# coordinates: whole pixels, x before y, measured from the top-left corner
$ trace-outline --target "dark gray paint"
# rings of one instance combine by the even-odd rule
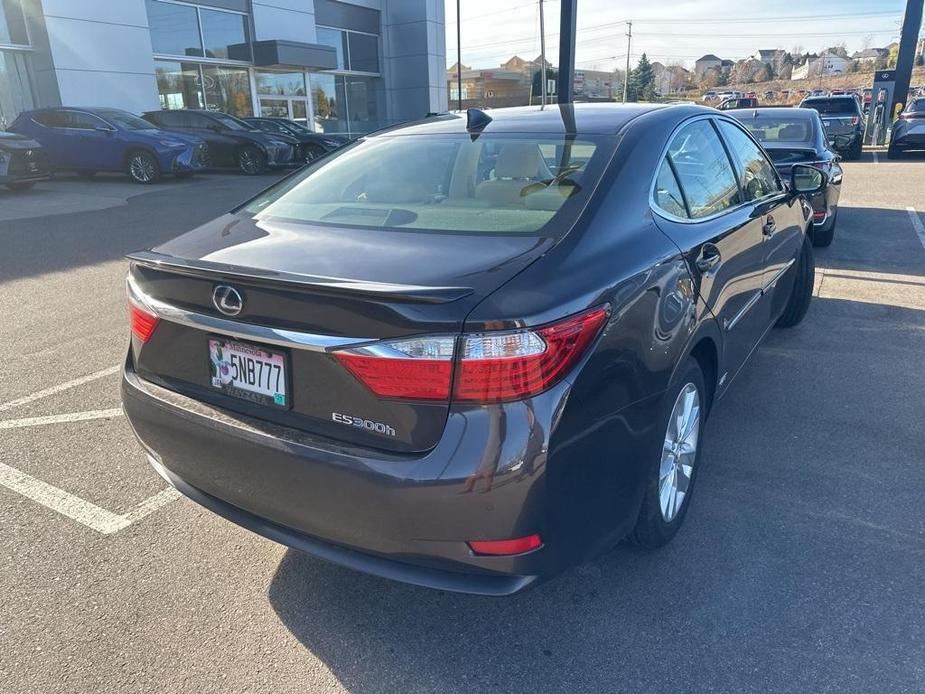
[[[351,5],[333,0],[314,0],[316,24],[320,25],[380,34],[380,12],[372,9]]]
[[[326,69],[336,69],[336,50],[332,47],[316,44],[279,40],[265,40],[252,43],[254,65],[260,67],[288,67]],[[246,50],[247,46],[234,46],[230,52],[233,57],[237,49]]]

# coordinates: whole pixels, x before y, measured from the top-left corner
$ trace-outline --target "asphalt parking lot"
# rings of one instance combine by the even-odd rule
[[[626,546],[525,593],[503,600],[437,593],[353,573],[258,538],[174,494],[148,466],[120,411],[117,371],[127,344],[123,254],[156,244],[208,220],[272,181],[274,177],[202,176],[187,182],[166,181],[151,191],[114,179],[47,183],[26,194],[0,193],[0,553],[0,692],[474,692],[600,691],[925,692],[925,278],[925,159],[887,162],[868,153],[860,163],[847,163],[836,242],[817,252],[816,296],[805,323],[791,331],[774,331],[714,413],[706,432],[705,464],[685,527],[672,545],[652,554]],[[74,200],[66,205],[48,191],[63,183]]]

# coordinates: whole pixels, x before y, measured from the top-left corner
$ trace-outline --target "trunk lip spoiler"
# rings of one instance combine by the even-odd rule
[[[262,269],[203,260],[187,259],[151,251],[139,251],[125,256],[128,260],[143,266],[159,270],[165,269],[176,273],[216,280],[218,276],[236,279],[294,286],[325,293],[344,295],[366,295],[378,299],[388,299],[414,303],[442,304],[456,301],[474,293],[472,287],[430,286],[347,279]]]
[[[355,338],[317,334],[298,331],[251,323],[246,323],[197,312],[177,307],[147,295],[138,285],[130,273],[126,279],[126,289],[130,300],[136,303],[162,320],[209,332],[276,346],[326,353],[349,347],[378,342],[378,338]]]

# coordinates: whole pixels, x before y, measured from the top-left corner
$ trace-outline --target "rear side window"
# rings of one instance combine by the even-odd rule
[[[728,144],[740,174],[740,184],[745,196],[746,201],[754,201],[781,193],[783,189],[773,165],[758,146],[737,126],[727,121],[719,121],[719,127]]]
[[[547,135],[482,135],[474,139],[466,135],[440,135],[410,134],[367,138],[310,167],[301,174],[261,195],[244,209],[261,219],[282,219],[323,225],[440,232],[540,234],[553,237],[568,229],[592,193],[609,160],[614,144],[612,137]]]
[[[700,219],[714,215],[739,204],[739,187],[729,159],[716,131],[708,120],[698,120],[683,127],[671,142],[668,155],[677,173],[680,185],[688,204],[691,219]]]
[[[83,130],[92,130],[98,127],[106,128],[111,127],[99,118],[91,114],[75,111],[66,111],[64,113],[66,120],[66,127]]]
[[[32,118],[36,123],[46,127],[65,127],[65,120],[63,112],[57,111],[44,111],[33,115]]]
[[[662,163],[656,180],[655,199],[656,206],[666,213],[676,217],[687,218],[688,214],[680,186],[667,158]]]
[[[816,99],[808,100],[802,104],[802,107],[814,109],[821,114],[856,114],[860,112],[860,108],[857,101],[851,96],[846,98]]]

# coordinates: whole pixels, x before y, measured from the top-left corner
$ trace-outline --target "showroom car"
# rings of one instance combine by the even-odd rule
[[[767,151],[781,175],[788,180],[793,164],[808,164],[826,173],[827,182],[820,191],[809,198],[813,209],[813,226],[811,236],[814,245],[818,247],[828,247],[834,239],[842,181],[844,173],[839,156],[831,146],[817,111],[808,109],[778,107],[741,110],[726,112],[731,116],[739,119]]]
[[[199,110],[164,110],[145,113],[144,118],[159,127],[194,135],[203,139],[208,145],[211,168],[236,169],[246,175],[256,175],[264,173],[273,168],[286,167],[300,163],[298,158],[299,146],[298,140],[286,134],[267,134],[231,115],[215,111]]]
[[[53,170],[70,170],[88,178],[99,172],[125,172],[133,181],[143,184],[155,183],[164,173],[186,178],[205,168],[208,157],[205,143],[200,138],[159,129],[150,123],[126,111],[106,107],[88,108],[59,107],[24,112],[10,125],[10,130],[32,138],[43,145]]]
[[[797,325],[808,311],[814,278],[810,207],[803,195],[818,192],[827,176],[814,167],[796,163],[784,181],[762,148],[736,119],[702,106],[568,104],[441,115],[367,136],[317,161],[228,213],[158,247],[132,254],[127,282],[132,334],[121,383],[124,410],[154,469],[178,490],[208,509],[266,537],[356,570],[438,589],[490,595],[509,595],[611,548],[625,536],[646,548],[662,547],[679,532],[697,482],[706,419],[771,327]]]
[[[322,133],[316,133],[301,125],[288,119],[271,117],[255,117],[242,119],[248,124],[266,133],[287,135],[298,140],[300,144],[300,158],[306,162],[310,162],[327,153],[342,146],[350,141],[349,137],[345,135]]]
[[[925,150],[925,98],[917,98],[910,101],[893,126],[888,151],[888,158],[898,158],[905,152],[909,150]]]
[[[50,172],[47,157],[41,145],[36,141],[27,137],[13,133],[0,131],[0,184],[14,191],[23,191],[31,189],[38,182],[50,178]]]
[[[800,104],[800,108],[806,108],[818,111],[822,119],[830,144],[848,160],[857,160],[861,157],[865,124],[861,105],[855,97],[850,95],[836,96],[810,97],[803,100]]]

